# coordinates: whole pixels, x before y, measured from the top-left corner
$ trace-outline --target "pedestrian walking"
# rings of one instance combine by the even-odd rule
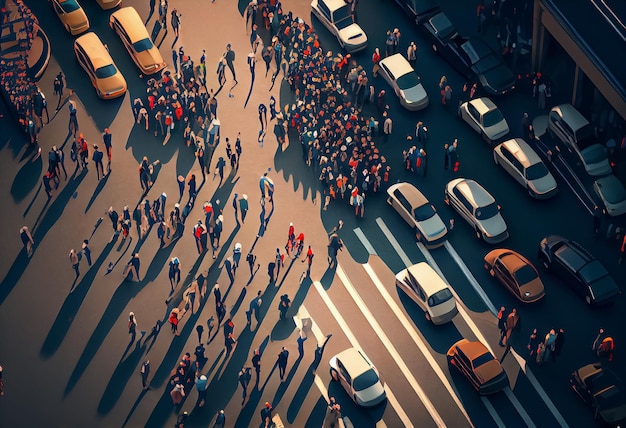
[[[299,356],[298,358],[299,360],[303,358],[304,354],[304,343],[308,338],[303,330],[299,330],[298,336],[296,340],[298,349]]]
[[[212,315],[207,321],[207,330],[208,328],[207,337],[207,345],[211,344],[210,343],[212,331],[214,327],[214,318]]]
[[[130,312],[129,315],[128,328],[128,332],[131,336],[131,343],[135,341],[136,336],[137,320],[136,320],[134,312]]]
[[[139,253],[135,252],[127,264],[124,270],[123,275],[124,279],[131,280],[136,276],[136,282],[140,282],[139,268],[140,270],[140,262]]]
[[[416,43],[412,41],[409,46],[407,50],[407,57],[408,61],[413,69],[415,69],[416,61],[416,54],[417,48]]]
[[[145,360],[147,361],[144,361],[141,367],[140,372],[142,381],[142,385],[143,389],[148,389],[149,387],[149,382],[150,364],[149,360]]]
[[[290,307],[291,301],[288,296],[287,294],[284,294],[280,296],[280,300],[278,308],[280,315],[279,319],[281,320],[285,320],[286,319],[286,315]]]
[[[78,154],[80,159],[80,163],[83,169],[86,169],[88,164],[88,157],[89,153],[88,148],[88,144],[82,133],[79,134],[78,145]]]
[[[220,410],[216,418],[216,422],[214,423],[213,428],[224,428],[226,423],[226,418],[224,410]]]
[[[446,158],[447,165],[451,168],[453,172],[458,172],[459,166],[457,150],[458,146],[458,139],[455,138],[452,144],[447,147]],[[444,168],[447,169],[449,168]]]
[[[601,343],[601,340],[604,336],[604,329],[602,328],[600,328],[596,337],[594,341],[593,340],[592,349],[595,353],[596,352],[600,343]]]
[[[198,254],[202,254],[206,250],[207,236],[207,231],[206,227],[201,220],[198,220],[198,223],[194,226],[193,230],[193,234],[195,239]]]
[[[216,312],[218,319],[218,327],[224,319],[226,315],[226,308],[223,302],[220,301],[216,306]]]
[[[314,254],[310,245],[309,244],[307,252],[305,256],[301,261],[303,264],[306,260],[307,264],[306,277],[310,277],[310,273]]]
[[[196,326],[196,330],[198,337],[199,344],[202,344],[202,336],[204,329],[204,327],[200,324],[199,324]]]
[[[255,387],[258,387],[260,381],[261,363],[261,355],[259,349],[255,349],[253,353],[253,356],[251,360],[252,366],[254,367],[256,375],[255,383]]]
[[[201,170],[202,175],[203,179],[202,182],[206,181],[206,174],[205,155],[204,146],[202,143],[197,146],[197,149],[195,155],[198,161],[198,164]]]
[[[554,329],[551,329],[546,335],[544,339],[543,346],[544,353],[541,361],[546,362],[550,360],[555,363],[555,356],[554,356],[556,337],[556,333]]]
[[[69,254],[69,258],[76,275],[77,279],[80,275],[79,266],[80,260],[75,250],[71,249]]]
[[[241,213],[241,219],[242,223],[245,223],[245,219],[249,208],[248,202],[248,198],[247,194],[243,194],[241,198],[240,197],[239,202]]]
[[[92,156],[92,160],[94,161],[97,173],[97,179],[100,180],[100,176],[102,173],[102,179],[105,176],[103,166],[103,153],[99,150],[98,145],[94,144],[93,145],[94,150]]]
[[[57,148],[56,144],[54,147],[53,145],[53,149],[56,153],[57,165],[58,176],[60,173],[59,167],[63,170],[65,177],[66,181],[67,179],[67,172],[64,163],[64,153],[62,149]]]
[[[269,426],[272,420],[273,414],[273,409],[272,405],[268,402],[266,402],[264,407],[262,408],[260,412],[262,423],[265,427]]]
[[[497,315],[498,324],[498,328],[500,332],[500,337],[498,345],[502,347],[504,347],[505,346],[503,342],[507,329],[506,325],[505,308],[503,305]]]
[[[57,104],[56,111],[58,111],[60,107],[63,95],[63,90],[65,86],[65,82],[64,77],[62,72],[58,72],[60,73],[55,77],[53,84],[54,91],[54,95],[58,95],[58,100]]]
[[[338,237],[337,233],[334,233],[329,236],[329,242],[327,246],[328,248],[328,260],[329,268],[335,268],[337,265],[337,257],[338,251],[343,248],[343,244],[342,240]]]
[[[506,319],[506,333],[503,342],[506,347],[504,353],[500,359],[501,363],[510,351],[512,345],[512,341],[514,336],[521,328],[521,324],[519,314],[518,316],[517,311],[514,307],[509,314]]]
[[[175,36],[176,39],[180,38],[179,37],[180,23],[181,13],[180,15],[175,7],[171,12],[171,25],[173,29]],[[175,46],[173,42],[172,47]]]
[[[213,288],[213,292],[215,299],[215,305],[217,309],[218,303],[222,302],[222,296],[220,288],[218,283],[216,283]]]
[[[235,83],[236,85],[238,82],[236,76],[235,70],[234,68],[235,52],[236,51],[232,50],[231,44],[227,44],[226,49],[226,51],[223,56],[226,61],[226,64],[231,72]]]
[[[239,194],[235,193],[232,201],[232,205],[234,212],[235,219],[237,224],[239,224],[238,213],[238,195]]]
[[[242,247],[241,243],[237,242],[234,247],[233,250],[233,266],[232,264],[233,275],[237,274],[236,273],[236,270],[239,266],[240,261],[241,257]]]
[[[108,175],[111,171],[112,153],[112,136],[111,132],[109,128],[105,128],[104,130],[103,137],[103,141],[107,155],[108,160],[107,167],[107,173]]]
[[[191,175],[187,183],[189,188],[188,190],[189,192],[189,199],[188,203],[190,204],[194,204],[197,194],[197,189],[196,178],[195,174],[191,174]]]
[[[254,275],[254,267],[256,263],[256,256],[252,253],[251,252],[247,254],[246,259],[247,262],[249,266],[250,274],[251,276]]]
[[[564,329],[560,328],[556,335],[554,346],[553,356],[552,358],[554,363],[556,361],[556,357],[560,357],[565,342],[565,338]]]
[[[169,270],[168,277],[170,281],[171,289],[170,295],[174,291],[175,287],[179,284],[180,280],[181,266],[180,261],[178,257],[173,257],[169,263]]]
[[[237,345],[237,341],[234,337],[233,333],[229,333],[227,337],[225,339],[226,355],[230,355],[233,350],[236,346]]]
[[[171,398],[174,405],[176,406],[182,403],[183,399],[186,396],[183,384],[177,383],[174,387],[170,393]]]
[[[251,377],[251,368],[249,367],[243,367],[240,371],[238,377],[238,381],[242,388],[242,406],[243,406],[247,397],[247,390]]]
[[[232,256],[230,256],[224,260],[224,264],[223,266],[229,278],[229,284],[232,284],[234,281],[233,260]]]
[[[28,257],[31,257],[33,252],[34,241],[27,226],[23,226],[20,230],[20,238],[23,244],[23,248],[25,251]]]
[[[76,134],[79,129],[77,118],[77,110],[75,101],[70,100],[68,104],[69,114],[70,112],[68,126],[69,135],[73,135],[74,138],[76,138]]]
[[[88,248],[89,242],[89,240],[85,239],[82,244],[82,252],[87,262],[88,266],[92,266],[91,251],[89,247]]]
[[[599,236],[602,221],[602,217],[604,213],[605,215],[605,210],[601,209],[598,205],[594,205],[593,214],[592,221],[593,219],[593,236],[595,237]]]
[[[537,328],[534,328],[530,336],[529,335],[529,340],[527,346],[527,347],[529,351],[529,355],[531,356],[535,355],[536,352],[538,352],[539,342],[540,344],[540,339],[538,335]]]
[[[198,407],[203,408],[206,403],[206,398],[208,391],[208,385],[209,387],[208,379],[206,375],[202,374],[197,379],[195,383],[196,387],[198,391]]]
[[[174,308],[171,312],[169,317],[168,320],[171,326],[171,332],[178,336],[178,328],[179,318],[178,316],[179,312],[178,308]]]
[[[284,379],[285,374],[288,362],[288,359],[289,351],[283,347],[280,353],[278,354],[277,363],[279,369],[279,373],[281,381],[285,380]]]

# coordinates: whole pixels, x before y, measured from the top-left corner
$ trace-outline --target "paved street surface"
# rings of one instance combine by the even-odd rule
[[[464,80],[431,50],[426,40],[393,1],[373,0],[359,2],[357,18],[369,37],[368,49],[354,56],[369,74],[374,46],[384,50],[385,31],[398,27],[402,32],[401,53],[412,39],[418,45],[417,70],[430,97],[430,107],[420,112],[405,111],[382,78],[370,79],[378,91],[385,88],[394,126],[392,137],[376,144],[392,166],[391,181],[414,182],[437,208],[443,220],[457,222],[445,246],[431,251],[416,243],[412,231],[386,203],[386,194],[368,195],[364,219],[356,219],[346,199],[333,201],[324,212],[317,172],[305,167],[296,133],[291,132],[289,146],[281,152],[271,132],[260,146],[257,107],[274,95],[283,106],[293,100],[287,83],[272,85],[260,56],[250,101],[243,107],[252,82],[245,58],[251,50],[242,15],[246,2],[170,0],[182,15],[181,36],[177,42],[196,62],[206,48],[209,88],[217,89],[215,66],[229,42],[233,46],[238,82],[228,98],[232,75],[218,97],[222,139],[212,160],[225,155],[224,138],[242,136],[243,154],[238,172],[229,170],[221,187],[211,173],[201,188],[181,239],[160,250],[155,226],[143,240],[134,226],[128,239],[111,238],[111,225],[104,213],[112,205],[120,214],[125,204],[132,210],[143,198],[136,168],[144,156],[156,161],[154,186],[146,196],[151,201],[166,192],[168,213],[178,199],[177,175],[200,174],[193,149],[184,145],[180,128],[165,142],[133,123],[132,100],[145,94],[146,84],[96,3],[82,0],[93,30],[101,37],[128,82],[129,93],[119,100],[100,101],[72,52],[73,37],[66,33],[47,2],[28,1],[52,42],[52,60],[39,85],[54,106],[52,82],[61,69],[76,95],[80,132],[102,148],[101,131],[110,126],[113,136],[112,174],[99,182],[91,162],[88,172],[72,174],[67,105],[55,115],[39,136],[43,154],[63,143],[69,176],[48,201],[40,184],[47,157],[32,163],[24,157],[24,139],[5,113],[0,122],[0,193],[6,205],[0,214],[4,238],[0,260],[0,359],[6,394],[0,398],[0,427],[172,427],[179,412],[190,412],[186,426],[211,427],[217,413],[224,408],[228,427],[258,427],[263,404],[270,402],[286,427],[321,427],[329,398],[334,396],[355,427],[456,427],[593,426],[593,415],[569,389],[571,371],[598,359],[590,349],[599,327],[615,338],[617,349],[611,366],[626,379],[621,347],[626,340],[620,315],[626,308],[623,295],[610,307],[592,310],[564,283],[541,267],[536,254],[542,237],[555,233],[578,241],[602,262],[622,287],[625,266],[618,264],[619,246],[603,237],[609,223],[624,221],[604,219],[600,238],[592,237],[592,182],[570,155],[564,153],[580,183],[559,159],[550,166],[560,188],[556,198],[536,202],[493,161],[490,147],[455,115]],[[536,264],[546,287],[546,297],[536,304],[522,305],[484,270],[483,256],[494,247],[477,240],[471,228],[443,202],[444,184],[457,175],[475,179],[493,194],[509,227],[510,238],[501,245],[520,252]],[[500,306],[519,310],[522,330],[503,364],[511,387],[489,397],[479,397],[461,375],[447,367],[446,352],[460,338],[484,341],[498,359],[502,354],[495,315]],[[442,273],[455,291],[460,312],[449,325],[432,326],[414,303],[395,286],[395,273],[418,261],[427,261]],[[379,370],[389,400],[369,410],[357,407],[339,384],[331,381],[328,359],[349,347],[362,348]],[[196,325],[203,325],[207,361],[202,370],[209,380],[207,403],[200,409],[195,387],[180,407],[171,406],[169,377],[186,351],[193,355],[197,342]],[[311,277],[301,280],[306,264],[287,258],[275,285],[268,283],[267,267],[277,248],[284,248],[290,221],[315,253]],[[224,229],[216,260],[207,252],[199,257],[191,233],[206,200],[223,209]],[[528,83],[521,83],[513,93],[494,99],[509,122],[511,137],[520,136],[523,111],[534,117],[548,113],[537,109]],[[419,119],[428,126],[428,175],[422,178],[403,171],[402,152]],[[536,364],[526,348],[527,338],[535,326],[541,338],[552,328],[566,330],[563,354],[553,363]],[[172,308],[181,302],[184,289],[202,272],[209,287],[197,313],[187,312],[174,336],[167,321]],[[226,355],[221,328],[214,330],[208,346],[206,320],[216,315],[211,287],[218,282],[238,343],[231,355]],[[325,50],[340,51],[337,41],[311,14],[308,1],[295,0],[282,5],[314,26]],[[259,238],[259,179],[267,170],[276,190],[267,231]],[[453,0],[444,9],[462,33],[475,33],[474,2]],[[238,372],[250,363],[255,348],[262,351],[261,375],[256,389],[254,369],[247,399],[242,406]],[[327,235],[343,219],[339,235],[345,244],[336,269],[326,269]],[[89,237],[93,266],[80,261],[81,274],[70,293],[75,275],[67,255]],[[136,314],[139,332],[163,321],[159,335],[129,344],[128,313]],[[443,144],[459,139],[460,173],[443,170]],[[232,286],[222,265],[237,242],[242,244],[242,260]],[[236,225],[231,204],[234,193],[249,195],[250,208],[245,223]],[[168,261],[175,256],[181,260],[182,281],[169,304]],[[141,254],[140,282],[123,282],[121,274],[133,251]],[[27,224],[36,243],[30,259],[22,250],[17,230]],[[452,104],[440,105],[438,81],[444,74],[455,91]],[[259,317],[247,327],[245,311],[258,290],[263,291]],[[285,380],[281,382],[275,361],[283,346],[290,351]],[[304,317],[308,336],[303,359],[299,359],[296,340]],[[568,88],[557,79],[551,103],[567,102]],[[284,293],[293,301],[286,320],[279,320],[278,303]],[[172,28],[159,48],[169,64],[174,37]],[[150,390],[142,389],[140,367],[150,360]],[[253,250],[260,269],[251,277],[244,256]],[[147,19],[149,1],[124,1]],[[320,361],[314,348],[332,333]],[[537,150],[553,149],[555,142],[546,135]],[[480,36],[495,45],[495,29],[489,28]],[[565,75],[566,61],[554,66],[553,76]],[[528,59],[523,57],[516,71],[525,74]],[[149,32],[159,12],[155,11],[147,25]],[[363,114],[376,110],[367,104]]]

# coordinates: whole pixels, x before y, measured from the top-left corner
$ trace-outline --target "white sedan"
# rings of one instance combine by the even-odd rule
[[[387,190],[388,196],[387,201],[400,215],[409,225],[413,229],[418,240],[422,242],[427,248],[434,248],[444,244],[448,230],[446,226],[438,214],[435,208],[421,192],[416,187],[409,183],[402,182],[390,186]]]
[[[459,116],[477,132],[489,143],[495,142],[509,133],[509,127],[507,122],[498,108],[488,97],[477,98],[463,103],[459,106]]]
[[[595,181],[593,187],[596,192],[603,202],[607,212],[611,216],[618,216],[626,213],[626,190],[620,180],[615,175],[610,174]]]
[[[339,44],[349,52],[356,52],[365,49],[367,45],[367,36],[360,26],[355,22],[351,12],[350,5],[343,0],[313,0],[311,3],[312,12],[329,31],[334,34],[338,40]]]
[[[380,69],[380,73],[393,89],[399,99],[402,106],[409,110],[414,111],[423,109],[427,107],[429,103],[428,97],[426,92],[420,81],[420,79],[410,64],[401,53],[397,53],[381,60],[379,63]]]

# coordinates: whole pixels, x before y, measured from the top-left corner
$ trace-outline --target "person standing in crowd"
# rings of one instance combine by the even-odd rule
[[[310,275],[311,268],[314,255],[314,254],[310,245],[309,244],[307,252],[304,258],[303,258],[301,262],[304,263],[306,260],[307,264],[306,276],[309,277]]]
[[[230,42],[226,47],[226,51],[223,56],[226,61],[226,64],[231,72],[235,83],[236,84],[238,83],[234,67],[235,53],[232,49]]]
[[[107,155],[108,160],[107,169],[107,174],[111,172],[112,150],[112,136],[111,132],[109,128],[105,128],[104,130],[103,137],[103,141]]]
[[[170,295],[174,292],[175,287],[180,283],[180,272],[181,274],[180,267],[181,269],[180,261],[178,257],[173,257],[169,263],[169,272],[168,276],[170,281],[171,288]]]
[[[128,328],[128,332],[131,336],[131,342],[132,344],[135,340],[136,336],[137,320],[136,320],[134,312],[130,312],[129,315]]]
[[[82,244],[82,252],[84,255],[86,259],[88,266],[92,266],[91,251],[89,247],[88,248],[89,240],[85,239]]]
[[[69,258],[76,275],[76,280],[80,275],[79,266],[80,260],[78,256],[78,255],[74,249],[71,249],[69,254]]]
[[[76,138],[76,135],[79,129],[77,118],[77,114],[76,101],[70,100],[68,104],[69,114],[70,112],[68,127],[69,135],[73,135],[74,138]]]
[[[530,336],[529,337],[529,341],[527,345],[527,347],[529,351],[529,356],[533,356],[538,351],[540,340],[538,333],[537,328],[534,328]]]
[[[512,344],[513,338],[521,328],[521,323],[520,318],[515,307],[514,307],[507,317],[506,322],[506,326],[507,330],[504,339],[505,351],[500,360],[501,363],[510,351]]]
[[[247,194],[243,194],[241,198],[239,200],[240,209],[241,213],[241,219],[242,223],[245,223],[245,220],[249,207]]]
[[[278,306],[278,308],[280,315],[279,319],[281,320],[285,320],[286,319],[286,315],[290,307],[291,301],[286,293],[280,296],[279,308]]]
[[[35,243],[27,226],[23,226],[20,230],[20,238],[23,244],[23,247],[28,257],[31,257],[33,253],[33,246]]]
[[[94,150],[92,156],[92,160],[94,161],[97,173],[97,179],[100,180],[100,176],[102,173],[102,178],[106,177],[105,176],[103,166],[103,153],[99,150],[98,145],[94,144],[93,145]]]
[[[180,38],[179,37],[180,21],[181,13],[180,15],[175,7],[171,12],[171,25],[173,29],[175,36],[176,39]],[[172,47],[174,47],[174,43],[173,42]]]
[[[416,43],[412,41],[409,46],[407,50],[407,58],[412,68],[415,69],[416,63],[416,54],[417,48]]]
[[[279,373],[281,381],[285,380],[284,379],[285,374],[288,362],[288,359],[289,351],[283,346],[280,353],[278,355],[277,364],[279,369]]]
[[[149,388],[149,382],[150,364],[149,360],[146,360],[142,365],[140,371],[142,382],[142,386],[144,390]]]
[[[499,311],[497,315],[498,324],[498,328],[500,332],[500,338],[498,344],[499,346],[503,347],[505,346],[503,342],[507,329],[506,325],[505,308],[506,307],[502,306]]]
[[[54,83],[53,81],[54,93],[56,95],[58,95],[58,100],[57,104],[56,111],[58,111],[61,105],[61,103],[63,95],[63,90],[65,86],[65,84],[64,77],[62,72],[58,72],[60,73],[55,77]]]
[[[238,375],[238,381],[242,388],[242,406],[243,406],[247,397],[247,389],[251,376],[251,368],[249,367],[243,367],[240,371]]]
[[[253,358],[252,356],[251,362],[255,370],[256,376],[255,383],[255,387],[259,387],[258,386],[260,382],[261,362],[261,355],[259,349],[255,349],[253,353]]]

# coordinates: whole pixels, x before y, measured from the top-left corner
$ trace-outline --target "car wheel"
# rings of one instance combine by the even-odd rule
[[[478,229],[476,229],[475,232],[476,232],[476,236],[479,240],[483,239],[483,235],[481,231]]]
[[[333,381],[337,381],[339,380],[338,373],[334,368],[331,368],[330,370],[331,380]]]

